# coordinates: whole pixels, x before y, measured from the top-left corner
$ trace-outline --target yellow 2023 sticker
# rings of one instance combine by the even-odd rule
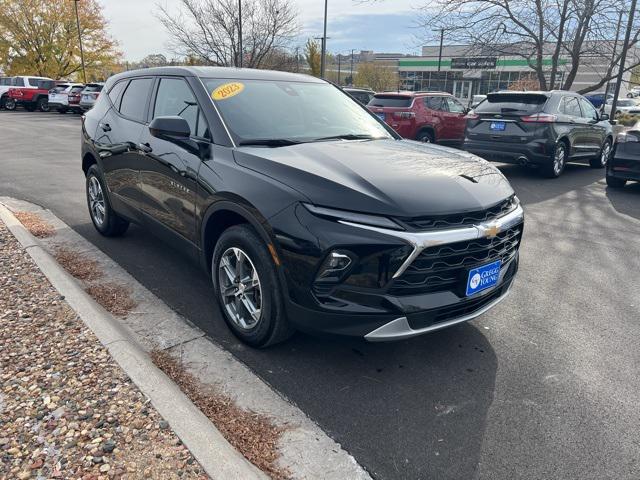
[[[244,90],[245,86],[243,83],[235,82],[224,84],[218,87],[213,91],[211,95],[214,100],[225,100],[234,96],[240,93]]]

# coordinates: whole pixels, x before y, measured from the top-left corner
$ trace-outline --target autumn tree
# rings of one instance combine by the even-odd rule
[[[238,66],[242,57],[242,66],[250,68],[269,68],[279,52],[285,50],[297,35],[299,27],[297,13],[290,0],[242,0],[242,23],[240,19],[237,0],[178,0],[179,7],[174,9],[158,4],[159,13],[158,17],[168,32],[170,39],[170,48],[178,55],[199,58],[201,64],[224,66]],[[240,51],[239,38],[240,22],[242,26],[242,51]]]
[[[316,41],[312,39],[308,39],[305,46],[304,55],[306,62],[310,70],[311,75],[318,77],[321,75],[321,50],[319,45]]]
[[[385,91],[397,89],[399,80],[397,71],[393,68],[373,62],[363,62],[358,65],[354,80],[354,85],[360,87],[368,87],[376,91]]]
[[[65,0],[0,0],[0,66],[8,75],[33,75],[44,76],[56,79],[72,77],[81,78],[81,63],[76,20],[73,1]],[[107,33],[107,23],[103,15],[101,6],[97,0],[84,0],[78,3],[78,14],[80,22],[80,31],[83,41],[85,63],[88,80],[102,79],[114,69],[120,55],[115,42]]]

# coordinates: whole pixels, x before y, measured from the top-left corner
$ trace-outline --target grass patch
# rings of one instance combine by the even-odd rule
[[[100,268],[98,262],[83,255],[75,251],[62,247],[56,247],[54,256],[58,263],[68,272],[73,276],[78,279],[86,281],[93,281],[102,277],[103,273]]]
[[[131,298],[130,290],[118,284],[109,282],[102,282],[100,283],[95,283],[86,287],[85,291],[104,308],[113,315],[122,317],[126,317],[138,304]]]
[[[38,215],[31,212],[19,211],[14,213],[15,217],[22,223],[25,228],[38,238],[45,238],[53,236],[55,232],[54,227],[46,222]]]
[[[155,350],[150,353],[154,364],[170,377],[202,412],[213,422],[227,440],[252,463],[275,480],[285,480],[290,478],[290,473],[276,464],[279,456],[277,445],[280,438],[285,429],[275,425],[266,417],[237,407],[228,396],[217,393],[206,392],[207,388],[202,385],[193,375],[187,372],[179,362],[166,352]]]

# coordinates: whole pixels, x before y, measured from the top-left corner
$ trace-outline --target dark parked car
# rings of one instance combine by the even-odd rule
[[[398,133],[405,138],[412,139],[428,143],[442,143],[460,145],[464,139],[465,117],[467,110],[454,96],[444,92],[402,92],[398,93],[377,93],[368,105],[369,109],[388,124]]]
[[[263,347],[285,339],[296,329],[361,337],[374,341],[403,339],[469,320],[490,309],[507,295],[518,267],[518,250],[523,228],[523,211],[509,183],[495,167],[465,152],[404,140],[362,106],[331,83],[304,75],[259,70],[204,67],[166,67],[127,72],[108,79],[103,93],[83,121],[82,164],[91,219],[96,229],[105,236],[123,235],[131,221],[148,227],[199,260],[211,277],[223,317],[233,332],[247,344]]]
[[[356,99],[360,103],[364,105],[368,104],[375,94],[375,92],[369,89],[354,88],[350,87],[346,87],[342,89],[348,93]]]
[[[620,188],[624,187],[627,181],[633,181],[640,182],[640,124],[633,128],[622,133],[617,136],[612,155],[607,166],[606,177],[607,185],[614,188]]]
[[[91,109],[100,95],[104,85],[103,83],[88,83],[84,89],[81,93],[81,99],[79,104],[80,108],[84,111]]]
[[[501,92],[488,94],[487,99],[467,115],[464,149],[490,160],[538,166],[547,177],[554,178],[562,174],[568,161],[588,161],[593,168],[603,168],[609,159],[613,141],[613,131],[607,115],[598,113],[591,103],[577,93],[563,91],[545,92]]]

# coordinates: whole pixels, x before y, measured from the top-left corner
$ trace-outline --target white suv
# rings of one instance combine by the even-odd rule
[[[84,84],[76,83],[61,83],[54,88],[49,91],[49,95],[48,102],[51,109],[57,109],[61,113],[66,113],[69,109],[69,94],[74,87],[82,87]]]

